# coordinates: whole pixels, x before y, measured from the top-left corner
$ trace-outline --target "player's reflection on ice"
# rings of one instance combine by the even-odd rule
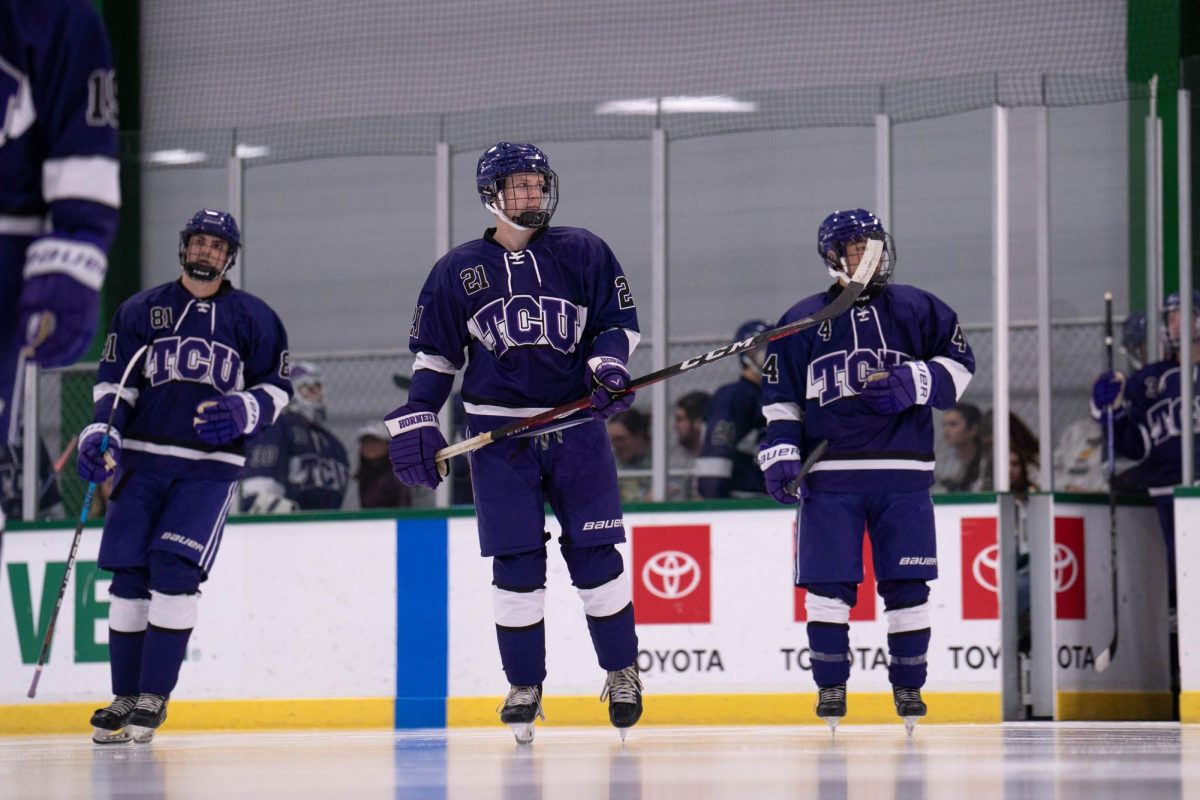
[[[906,740],[890,758],[890,770],[877,762],[880,752],[873,743],[855,740],[844,731],[820,742],[815,749],[818,800],[847,800],[853,787],[855,796],[876,796],[887,797],[887,775],[891,776],[892,789],[890,796],[898,800],[923,800],[927,797],[926,778],[926,762],[922,743],[915,738]],[[848,759],[856,764],[853,773],[849,768]]]
[[[166,784],[167,762],[166,756],[152,747],[135,747],[127,745],[95,746],[91,751],[91,797],[95,800],[120,800],[134,796],[146,800],[167,800]]]
[[[562,758],[560,753],[546,756],[540,752],[537,746],[520,745],[503,755],[502,780],[502,800],[542,800],[548,759]],[[640,757],[636,750],[617,744],[608,745],[608,800],[642,800],[642,777]],[[559,775],[557,784],[553,781],[548,782],[561,788],[563,775]]]

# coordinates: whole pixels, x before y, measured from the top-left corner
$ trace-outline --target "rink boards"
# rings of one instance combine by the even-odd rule
[[[496,724],[495,708],[506,687],[494,639],[490,562],[479,557],[473,515],[453,512],[385,516],[368,514],[231,521],[205,595],[171,712],[173,728],[420,727]],[[697,505],[633,510],[624,517],[630,541],[622,547],[637,609],[640,665],[647,690],[645,724],[807,723],[814,721],[802,593],[791,586],[794,513],[765,504],[743,503],[722,511]],[[107,575],[95,568],[100,530],[87,528],[37,700],[24,696],[70,544],[71,530],[42,528],[10,532],[5,541],[0,599],[0,734],[74,730],[107,692]],[[1005,660],[1001,624],[1001,527],[993,497],[939,498],[936,504],[940,577],[932,589],[933,640],[929,657],[930,722],[1000,721]],[[595,660],[583,615],[555,542],[551,542],[546,611],[548,658],[545,706],[549,724],[607,724],[605,707],[597,700],[604,677]],[[886,668],[886,620],[869,565],[851,623],[852,668],[849,722],[893,722]],[[1065,680],[1056,691],[1106,692],[1105,684],[1076,686]],[[1093,515],[1106,508],[1084,505],[1078,516]],[[1072,516],[1074,507],[1058,505],[1055,514]],[[552,516],[547,529],[558,538]]]

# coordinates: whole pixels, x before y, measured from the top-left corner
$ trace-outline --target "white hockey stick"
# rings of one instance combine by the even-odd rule
[[[810,316],[722,347],[638,378],[631,382],[625,392],[632,392],[690,370],[734,354],[750,351],[765,343],[789,336],[833,318],[849,310],[875,273],[883,254],[884,242],[880,239],[869,239],[859,263],[849,282],[831,303]],[[558,420],[589,407],[590,395],[527,418],[518,420],[442,449],[434,456],[444,475],[445,463],[452,457],[474,451],[491,443],[516,436],[535,427]]]
[[[32,681],[27,694],[28,699],[35,698],[40,677],[47,660],[55,629],[56,621],[67,589],[93,496],[97,486],[96,482],[92,481],[88,485],[81,507],[80,515],[55,605],[48,623]],[[111,431],[117,407],[121,401],[121,394],[129,377],[148,345],[142,345],[134,354],[124,370],[114,401],[100,445],[100,451],[110,465],[115,463],[107,451]]]

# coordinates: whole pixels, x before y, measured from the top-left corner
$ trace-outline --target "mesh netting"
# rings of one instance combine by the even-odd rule
[[[253,148],[256,164],[345,155],[429,154],[439,140],[457,150],[479,150],[502,136],[537,142],[645,138],[657,123],[673,138],[784,128],[871,125],[879,112],[899,122],[949,115],[991,106],[1076,105],[1126,100],[1140,91],[1125,81],[1126,6],[1124,0],[1016,0],[1012,2],[896,3],[886,0],[728,3],[723,0],[595,3],[573,0],[538,6],[507,0],[482,6],[469,0],[395,3],[378,0],[261,0],[252,4],[217,0],[206,4],[154,3],[143,9],[143,33],[144,151],[182,150],[220,161],[239,143]],[[709,97],[704,114],[692,110],[680,97]]]

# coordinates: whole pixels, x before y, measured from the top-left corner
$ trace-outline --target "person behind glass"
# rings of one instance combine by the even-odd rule
[[[707,411],[705,441],[700,458],[696,462],[697,486],[699,494],[706,499],[761,496],[766,493],[763,475],[757,464],[758,446],[767,425],[761,409],[763,369],[766,346],[739,354],[741,369],[739,380],[718,388]],[[735,333],[734,342],[740,342],[766,331],[769,326],[763,320],[751,320],[742,324]]]
[[[360,508],[389,508],[408,507],[412,505],[411,491],[393,474],[388,456],[388,444],[391,438],[384,423],[380,421],[372,421],[364,426],[359,432],[358,468],[354,475],[357,484]]]
[[[607,673],[600,699],[609,699],[609,721],[623,733],[639,721],[643,709],[631,584],[616,544],[626,541],[613,453],[602,421],[631,406],[634,398],[627,363],[640,337],[635,304],[628,280],[612,251],[602,239],[584,228],[549,225],[558,201],[559,181],[545,153],[531,144],[500,142],[480,155],[475,178],[479,199],[497,223],[480,238],[454,247],[434,265],[417,299],[408,345],[415,356],[408,402],[388,415],[389,456],[398,478],[407,484],[436,488],[442,479],[435,456],[446,444],[436,416],[451,394],[456,374],[466,366],[461,389],[471,433],[480,434],[587,396],[591,408],[563,421],[580,423],[539,435],[502,439],[469,454],[481,555],[492,559],[493,606],[501,665],[511,687],[499,710],[501,723],[510,725],[518,742],[531,742],[535,720],[542,718],[542,684],[547,674],[544,611],[547,564],[545,506],[548,502],[561,526],[560,550],[580,597],[599,667]]]
[[[670,472],[667,484],[668,500],[690,500],[697,497],[696,478],[694,471],[695,462],[704,444],[704,430],[706,413],[710,398],[707,393],[697,390],[686,394],[675,402],[673,424],[677,445],[671,448],[669,462]]]
[[[1109,411],[1112,417],[1114,452],[1135,461],[1139,480],[1144,482],[1155,505],[1166,550],[1170,607],[1173,614],[1176,607],[1176,581],[1173,488],[1182,482],[1182,430],[1180,418],[1181,374],[1179,359],[1181,334],[1180,325],[1180,294],[1172,293],[1166,299],[1161,312],[1165,349],[1164,358],[1140,368],[1127,377],[1122,371],[1105,372],[1096,379],[1092,391],[1092,417],[1106,430]],[[1191,375],[1194,382],[1197,374],[1196,362],[1200,362],[1200,314],[1193,318]],[[1193,294],[1193,309],[1200,309],[1200,291]],[[1200,447],[1194,451],[1200,465]]]
[[[297,362],[291,366],[291,381],[295,394],[279,419],[250,442],[245,475],[242,485],[242,511],[251,514],[290,513],[299,510],[335,510],[341,508],[349,481],[349,463],[344,445],[325,424],[327,413],[324,400],[322,376],[318,366],[310,362]]]
[[[947,492],[978,492],[991,485],[991,460],[984,446],[981,425],[983,416],[979,408],[973,404],[960,402],[945,411],[942,416],[942,439],[949,451],[937,461],[935,476],[937,490]]]
[[[607,421],[607,431],[616,461],[621,498],[623,502],[643,502],[651,500],[651,478],[644,475],[619,475],[620,471],[631,470],[650,470],[652,466],[649,417],[635,408],[614,415]]]

